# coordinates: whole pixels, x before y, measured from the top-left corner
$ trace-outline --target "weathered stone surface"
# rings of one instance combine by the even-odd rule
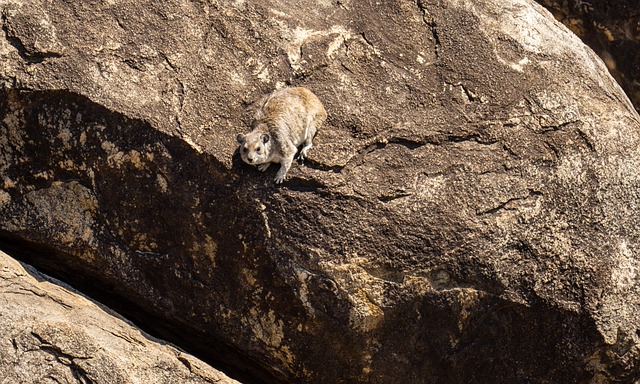
[[[146,335],[111,311],[90,301],[71,289],[28,266],[19,263],[4,253],[0,252],[0,346],[0,375],[2,383],[92,383],[96,384],[137,383],[156,383],[227,384],[238,383],[192,356]]]
[[[537,0],[554,14],[554,16],[574,32],[597,53],[602,57],[610,72],[621,85],[635,105],[636,109],[640,111],[640,3],[634,0],[609,1],[597,0],[588,2],[577,0]]]
[[[243,366],[260,380],[289,382],[450,383],[632,382],[638,379],[640,312],[638,207],[640,202],[640,118],[598,57],[540,6],[525,0],[378,1],[144,1],[47,3],[27,0],[2,5],[4,40],[0,40],[0,180],[0,232],[5,247],[45,249],[50,253],[23,252],[23,258],[129,309],[159,331],[188,343],[208,358],[237,355],[227,363]],[[235,134],[248,130],[245,107],[265,93],[284,84],[305,85],[324,101],[329,117],[305,163],[293,166],[283,187],[273,186],[273,172],[263,174],[241,163],[235,151]]]

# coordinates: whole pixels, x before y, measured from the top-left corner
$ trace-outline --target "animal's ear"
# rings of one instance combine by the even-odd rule
[[[263,143],[265,143],[269,142],[270,138],[270,134],[262,134],[261,137]]]
[[[236,137],[237,140],[240,144],[244,142],[245,136],[244,134],[238,134]]]

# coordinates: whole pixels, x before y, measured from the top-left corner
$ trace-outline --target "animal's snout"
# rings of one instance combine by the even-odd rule
[[[247,160],[251,163],[253,163],[255,159],[253,157],[249,156],[247,156]]]

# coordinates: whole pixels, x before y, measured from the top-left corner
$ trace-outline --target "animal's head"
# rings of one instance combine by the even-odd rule
[[[237,134],[237,140],[240,145],[239,150],[242,159],[247,163],[253,165],[263,164],[269,161],[269,156],[271,152],[271,146],[272,142],[270,134],[258,131],[254,131],[245,135],[241,134]]]

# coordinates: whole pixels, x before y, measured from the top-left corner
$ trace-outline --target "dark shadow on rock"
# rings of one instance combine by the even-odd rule
[[[5,218],[0,229],[1,248],[18,258],[66,282],[131,319],[151,334],[168,340],[245,382],[275,382],[280,374],[271,371],[254,357],[242,354],[228,344],[229,339],[248,337],[238,322],[221,323],[216,313],[222,310],[240,314],[248,312],[248,307],[256,303],[246,300],[254,289],[240,279],[243,270],[250,270],[262,279],[274,280],[271,295],[284,298],[293,294],[279,282],[277,268],[260,247],[263,229],[259,212],[248,212],[230,174],[211,156],[199,153],[183,141],[154,130],[146,122],[129,118],[109,110],[80,95],[61,90],[36,92],[0,91],[0,112],[16,120],[0,126],[2,136],[9,138],[11,150],[3,155],[13,157],[4,173],[6,191],[10,196],[10,203],[1,206],[0,215]],[[256,248],[244,250],[247,243]]]

